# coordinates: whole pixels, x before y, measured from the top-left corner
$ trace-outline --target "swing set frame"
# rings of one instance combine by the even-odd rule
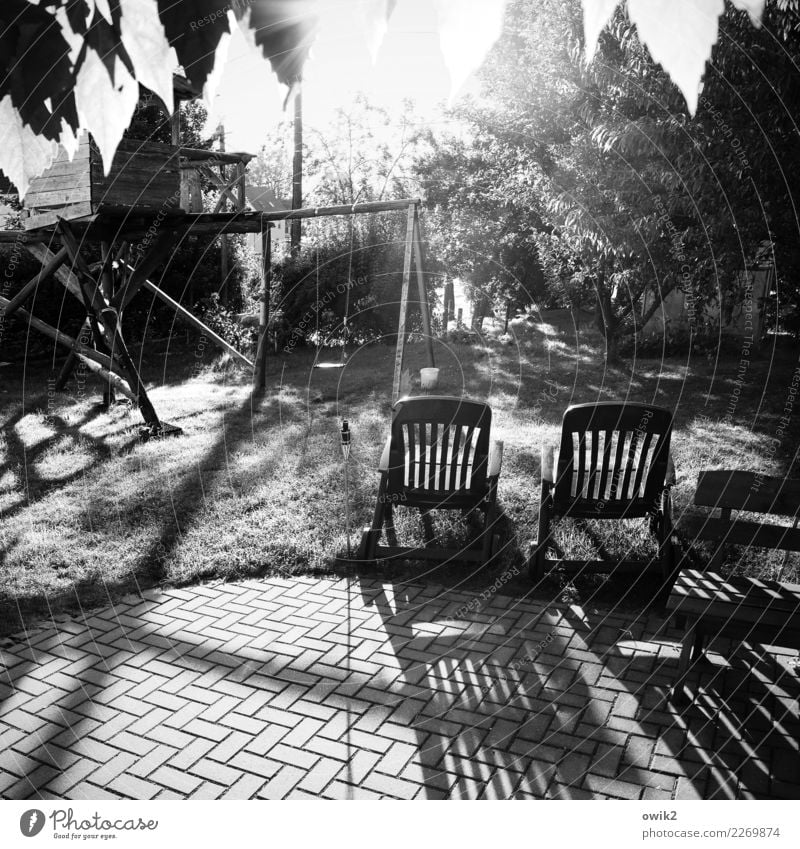
[[[203,334],[208,342],[227,352],[235,361],[252,370],[254,394],[266,389],[270,282],[271,226],[274,221],[407,210],[404,259],[392,397],[393,403],[399,396],[406,339],[406,326],[412,265],[415,269],[428,363],[434,366],[430,310],[424,282],[421,227],[419,214],[420,198],[270,212],[237,211],[220,213],[160,212],[157,218],[138,209],[122,216],[102,213],[69,220],[56,214],[52,223],[26,230],[0,230],[0,242],[24,248],[41,263],[42,269],[12,298],[0,297],[0,316],[4,322],[15,314],[34,328],[71,352],[55,388],[62,389],[78,361],[104,381],[108,398],[115,389],[135,403],[144,419],[146,435],[152,438],[181,432],[160,420],[123,338],[122,312],[140,290],[145,290],[174,309],[176,318]],[[262,286],[257,352],[253,363],[148,278],[180,241],[188,235],[206,235],[212,239],[229,234],[256,232],[262,236],[261,278]],[[41,320],[23,307],[33,298],[40,284],[53,277],[82,304],[87,316],[74,338]],[[84,252],[87,244],[100,242],[102,262],[90,264]],[[136,264],[132,264],[131,245],[140,242]]]

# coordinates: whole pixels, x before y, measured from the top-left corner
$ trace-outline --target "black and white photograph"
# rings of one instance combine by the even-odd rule
[[[262,845],[272,840],[258,806],[161,804],[189,801],[525,801],[550,803],[470,823],[435,807],[388,827],[390,846],[413,835],[471,846],[529,835],[564,845],[797,845],[800,755],[800,0],[2,0],[0,29],[0,843],[11,848],[53,840],[117,840],[129,845]],[[344,839],[355,821],[307,816],[317,840]],[[298,808],[275,806],[268,816],[294,829]],[[379,807],[353,846],[375,842]],[[634,805],[577,807],[599,799]]]

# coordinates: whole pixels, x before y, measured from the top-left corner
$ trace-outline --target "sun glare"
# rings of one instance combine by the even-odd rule
[[[405,99],[412,100],[419,116],[432,121],[451,93],[451,82],[441,51],[434,6],[425,0],[407,0],[397,5],[374,61],[370,53],[366,29],[357,3],[324,3],[319,34],[305,68],[303,91],[304,120],[309,127],[324,127],[337,108],[347,107],[359,92],[366,94],[370,102],[392,113],[398,110]],[[284,118],[285,87],[281,86],[238,27],[234,25],[226,62],[218,87],[210,123],[224,122],[229,149],[257,150],[270,130]]]

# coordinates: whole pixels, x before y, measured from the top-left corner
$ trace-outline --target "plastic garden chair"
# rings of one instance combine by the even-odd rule
[[[669,453],[672,421],[671,411],[656,406],[632,403],[600,402],[570,406],[563,416],[560,446],[546,445],[542,452],[538,540],[534,543],[529,562],[530,576],[538,582],[550,569],[563,569],[570,572],[611,572],[618,564],[603,560],[548,559],[547,550],[552,541],[551,526],[556,519],[563,517],[586,519],[620,519],[650,517],[650,527],[658,542],[660,566],[665,583],[673,572],[671,488],[675,481],[674,467]],[[625,566],[646,568],[648,561],[625,561]]]
[[[377,502],[371,527],[364,529],[358,555],[361,560],[416,560],[489,562],[494,552],[494,527],[497,516],[497,484],[502,462],[502,442],[490,442],[492,412],[487,404],[467,399],[442,396],[401,398],[394,406],[391,428],[379,465],[380,481]],[[431,510],[461,510],[471,517],[483,515],[477,547],[447,548],[436,544],[430,519]],[[425,546],[398,546],[393,521],[393,510],[396,506],[419,509],[422,513],[426,539]],[[379,544],[385,529],[388,545]]]

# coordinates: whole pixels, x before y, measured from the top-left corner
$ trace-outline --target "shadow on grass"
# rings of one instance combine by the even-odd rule
[[[101,405],[97,405],[84,414],[76,423],[70,425],[59,415],[49,415],[46,422],[57,432],[52,436],[42,439],[30,447],[26,447],[22,440],[16,435],[15,428],[28,414],[22,409],[2,424],[8,448],[8,460],[0,468],[0,472],[16,463],[23,469],[25,499],[10,508],[0,509],[0,520],[7,520],[36,500],[67,486],[112,456],[113,451],[104,440],[81,432],[81,428],[105,412]],[[67,475],[49,479],[30,471],[35,463],[66,436],[74,442],[80,439],[91,443],[95,457],[90,463]],[[136,438],[132,436],[125,447],[135,442]]]
[[[183,531],[213,492],[214,486],[198,477],[198,468],[216,470],[225,475],[228,456],[236,451],[248,433],[247,422],[265,401],[248,397],[235,411],[226,413],[220,435],[209,450],[187,470],[178,484],[170,490],[170,511],[165,511],[153,540],[136,558],[136,564],[125,577],[117,581],[110,581],[100,573],[100,578],[93,574],[73,584],[70,589],[60,594],[35,595],[0,600],[0,616],[5,634],[24,628],[26,618],[40,616],[47,617],[58,611],[89,607],[110,601],[122,594],[156,585],[166,577],[163,565],[179,542]],[[65,486],[113,455],[110,448],[99,439],[81,434],[81,438],[89,440],[98,455],[89,466],[43,488],[40,494],[44,495]],[[80,427],[101,411],[93,411],[76,424],[68,427],[59,418],[65,432],[76,435]],[[11,452],[20,453],[23,463],[31,465],[32,453],[17,440]],[[36,446],[35,452],[44,451],[53,441],[46,440]],[[133,436],[125,448],[137,442]],[[3,552],[3,563],[8,554]],[[27,505],[18,505],[14,511]]]

